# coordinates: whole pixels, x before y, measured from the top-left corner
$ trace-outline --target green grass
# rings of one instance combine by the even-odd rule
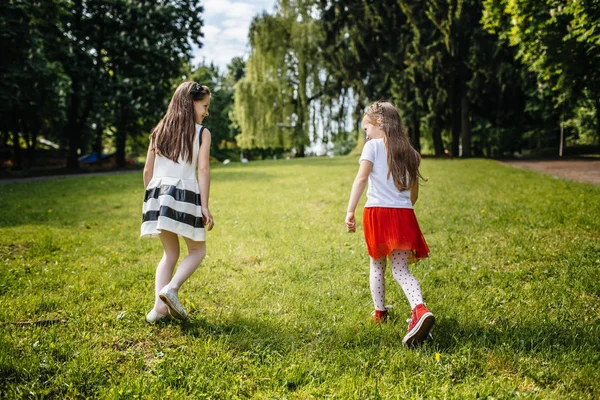
[[[376,328],[370,321],[371,301],[368,285],[368,257],[362,234],[346,234],[343,221],[351,184],[358,167],[356,157],[257,162],[216,167],[212,173],[211,209],[217,226],[208,236],[208,256],[180,294],[193,319],[190,323],[166,322],[153,327],[143,320],[152,305],[154,270],[162,252],[159,241],[138,238],[143,194],[141,172],[0,185],[0,398],[256,398],[297,399],[314,398],[361,399],[476,398],[591,399],[600,397],[600,187],[560,180],[486,160],[424,160],[421,171],[428,180],[421,189],[416,214],[432,252],[429,258],[411,267],[435,316],[434,341],[414,351],[401,346],[410,309],[401,290],[387,271],[387,303],[394,306],[390,323]],[[16,322],[50,320],[48,324]]]

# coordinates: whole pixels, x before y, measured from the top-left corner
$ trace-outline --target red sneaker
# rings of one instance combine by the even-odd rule
[[[435,318],[431,312],[422,304],[418,304],[412,311],[412,317],[408,327],[408,331],[403,340],[403,343],[409,346],[417,346],[423,343],[423,342],[428,336],[431,329],[435,322]]]
[[[381,323],[385,323],[387,319],[388,315],[388,309],[384,310],[379,310],[375,309],[371,314],[371,316],[375,323],[377,325]]]

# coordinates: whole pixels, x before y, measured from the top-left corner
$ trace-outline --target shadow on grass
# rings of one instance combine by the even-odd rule
[[[326,337],[317,338],[309,332],[300,332],[294,327],[272,321],[261,321],[236,315],[231,320],[220,322],[213,322],[203,319],[193,320],[182,325],[182,332],[186,335],[196,338],[216,336],[227,342],[229,347],[242,351],[262,349],[269,349],[284,354],[305,346],[319,345],[326,347],[332,352],[341,352],[359,348],[366,350],[378,348],[382,345],[389,347],[403,347],[400,336],[395,340],[399,330],[392,326],[383,328],[357,324],[328,330]],[[584,329],[571,323],[566,327],[552,323],[544,323],[528,326],[508,321],[498,322],[496,326],[487,327],[475,324],[462,325],[455,319],[438,319],[433,331],[434,341],[427,345],[433,349],[452,354],[460,351],[464,347],[536,354],[542,353],[549,358],[561,357],[566,353],[585,351],[600,352],[600,326],[592,323]]]
[[[501,348],[514,351],[521,351],[529,353],[550,353],[558,357],[565,353],[585,349],[600,353],[600,326],[592,322],[585,329],[572,323],[568,323],[568,327],[563,326],[552,323],[544,323],[541,319],[539,324],[533,325],[524,325],[517,322],[504,321],[497,323],[493,326],[483,326],[475,324],[460,325],[457,319],[439,319],[434,328],[433,333],[435,340],[433,344],[436,348],[445,352],[452,353],[458,349],[465,346],[493,349]]]
[[[189,337],[199,339],[210,337],[217,337],[223,340],[231,348],[241,351],[254,351],[268,349],[282,353],[288,352],[295,347],[302,346],[302,338],[297,336],[293,330],[289,327],[278,325],[274,322],[256,320],[236,315],[230,319],[223,321],[213,322],[203,318],[195,319],[182,323],[181,329],[183,334]]]

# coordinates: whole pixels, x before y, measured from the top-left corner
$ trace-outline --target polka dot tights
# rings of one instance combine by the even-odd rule
[[[408,270],[409,251],[403,251],[395,250],[389,255],[392,266],[392,274],[394,278],[401,286],[409,302],[412,310],[416,305],[423,303],[420,286],[417,280]],[[386,257],[376,259],[370,258],[370,288],[376,310],[385,310],[385,279]]]

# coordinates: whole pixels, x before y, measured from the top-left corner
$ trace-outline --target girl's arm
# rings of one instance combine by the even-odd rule
[[[155,152],[152,145],[152,141],[150,141],[144,168],[143,173],[144,188],[146,188],[151,180],[153,176],[153,172],[155,160]]]
[[[414,206],[418,198],[419,185],[418,178],[417,176],[417,180],[411,185],[410,192],[410,197],[412,205]]]
[[[356,232],[356,223],[354,214],[359,201],[365,189],[368,179],[373,167],[373,163],[367,160],[363,160],[360,165],[359,170],[353,184],[347,209],[347,213],[345,222],[347,227],[348,232]]]
[[[203,218],[205,227],[210,230],[214,227],[214,222],[211,214],[209,210],[210,173],[210,154],[211,136],[209,130],[205,128],[202,133],[202,140],[199,152],[198,163],[198,178],[201,200]]]

